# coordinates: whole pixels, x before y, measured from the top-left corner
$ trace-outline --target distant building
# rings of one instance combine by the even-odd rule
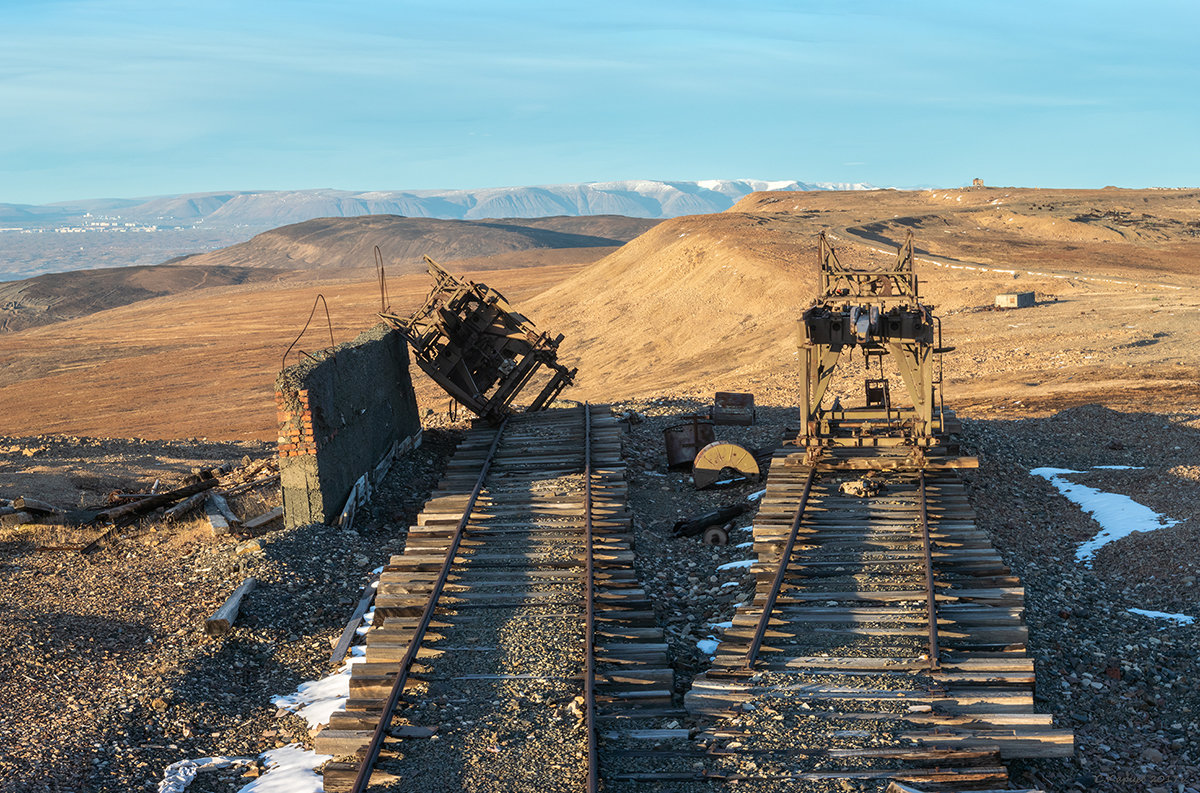
[[[994,304],[996,308],[1022,308],[1034,306],[1036,303],[1034,292],[1022,292],[1014,293],[1000,294],[996,295]]]
[[[980,178],[974,178],[972,182],[972,187],[983,187],[985,182]]]

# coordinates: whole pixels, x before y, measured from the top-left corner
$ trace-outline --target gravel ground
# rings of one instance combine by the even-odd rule
[[[1194,740],[1199,733],[1200,693],[1194,682],[1200,675],[1200,627],[1147,618],[1127,611],[1131,607],[1200,616],[1200,596],[1195,587],[1197,560],[1190,551],[1200,538],[1200,487],[1193,465],[1200,455],[1200,434],[1195,414],[1121,413],[1093,405],[1063,411],[1052,416],[1004,421],[966,421],[967,441],[981,457],[981,468],[967,476],[980,523],[1025,585],[1031,648],[1037,662],[1039,708],[1056,714],[1057,723],[1075,730],[1077,749],[1074,759],[1014,762],[1014,777],[1053,791],[1200,791],[1200,750]],[[1030,468],[1049,466],[1085,470],[1100,465],[1144,465],[1144,470],[1091,472],[1071,479],[1107,491],[1123,493],[1181,522],[1172,527],[1128,537],[1101,548],[1091,569],[1075,560],[1076,547],[1097,533],[1098,525],[1043,478],[1029,475]]]
[[[92,556],[37,550],[45,541],[87,540],[88,533],[49,537],[23,526],[0,537],[0,791],[19,793],[155,790],[165,767],[178,760],[220,754],[252,755],[292,741],[309,742],[307,725],[295,716],[276,713],[269,696],[290,693],[298,683],[329,674],[328,653],[359,597],[365,574],[403,544],[403,529],[420,508],[440,474],[457,438],[456,431],[428,430],[422,448],[398,462],[356,532],[316,525],[290,531],[277,528],[258,537],[259,551],[238,553],[239,538],[213,538],[206,522],[196,519],[165,527],[149,523]],[[148,486],[159,475],[167,485],[188,456],[186,442],[41,437],[5,440],[3,446],[39,449],[32,457],[41,469],[87,469],[86,453],[96,454],[102,476],[87,480],[88,494]],[[205,636],[202,622],[247,575],[258,579],[259,587],[245,598],[235,630],[219,641]],[[266,445],[196,444],[189,455],[195,463],[270,453]],[[232,791],[245,784],[244,769],[199,775],[190,791]],[[244,515],[278,502],[278,489],[264,497],[233,499],[232,508]],[[25,495],[44,497],[29,472],[18,479]],[[121,454],[128,454],[141,482],[120,471]],[[155,467],[155,457],[177,462]]]
[[[16,531],[0,537],[0,633],[4,651],[0,669],[0,791],[125,791],[154,788],[164,767],[175,760],[219,753],[252,754],[292,740],[308,742],[307,726],[295,716],[277,714],[267,699],[329,672],[326,651],[353,607],[366,572],[403,547],[403,530],[437,480],[458,434],[451,428],[427,431],[422,449],[399,463],[357,533],[318,527],[264,534],[262,552],[237,556],[235,541],[213,539],[197,521],[128,537],[86,561],[77,555],[36,551],[49,538]],[[1085,406],[1038,418],[965,420],[967,452],[980,454],[981,468],[965,475],[979,522],[1026,585],[1031,651],[1037,660],[1039,707],[1076,732],[1078,748],[1073,759],[1013,762],[1014,782],[1054,791],[1200,791],[1199,709],[1200,627],[1151,619],[1126,611],[1134,607],[1200,616],[1196,556],[1185,551],[1200,539],[1200,418],[1193,414],[1135,413]],[[751,511],[736,519],[729,546],[706,546],[697,538],[672,538],[673,522],[746,497],[759,483],[697,493],[684,474],[667,472],[661,430],[702,403],[670,396],[615,406],[645,416],[626,436],[638,572],[667,629],[680,695],[709,662],[695,642],[720,635],[720,625],[753,591],[746,568],[717,569],[749,556]],[[150,484],[159,458],[236,459],[254,449],[183,442],[156,447],[148,442],[45,438],[4,439],[0,453],[49,471],[72,450],[92,448],[115,460],[136,450],[137,478],[88,480],[89,493]],[[1075,549],[1100,527],[1032,469],[1041,465],[1081,470],[1071,481],[1129,496],[1180,523],[1151,533],[1134,534],[1099,550],[1091,567],[1075,562]],[[246,574],[261,579],[232,635],[219,642],[204,637],[200,623]],[[790,408],[761,407],[755,427],[717,427],[717,438],[765,448],[775,445],[794,414]],[[195,792],[234,790],[245,782],[241,769],[198,777]],[[487,723],[498,750],[520,737],[512,725]],[[34,479],[22,479],[21,492],[38,497]],[[1097,465],[1146,466],[1140,470],[1094,470]],[[159,463],[164,478],[187,470]],[[63,463],[80,472],[88,467],[74,459]],[[767,710],[744,720],[774,718]]]

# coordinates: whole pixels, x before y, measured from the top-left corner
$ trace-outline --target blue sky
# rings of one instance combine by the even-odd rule
[[[762,178],[954,186],[982,176],[988,184],[1077,187],[1200,185],[1197,132],[1200,128],[1200,2],[653,2],[265,2],[143,2],[132,0],[0,0],[0,202],[36,203],[101,196],[137,196],[225,189],[376,189],[481,187],[624,179]]]

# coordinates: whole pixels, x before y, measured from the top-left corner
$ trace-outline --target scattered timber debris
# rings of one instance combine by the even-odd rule
[[[254,531],[283,516],[283,507],[275,507],[267,512],[247,520],[242,523],[242,529],[245,531]]]
[[[129,522],[160,507],[170,505],[183,498],[215,487],[219,482],[214,478],[208,478],[177,489],[127,503],[104,510],[96,514],[99,521],[117,524]]]
[[[14,510],[0,515],[0,528],[14,528],[21,525],[31,523],[35,520],[29,512]]]
[[[200,492],[188,497],[169,508],[164,512],[163,517],[168,522],[177,520],[186,514],[199,507],[207,499],[208,492]]]
[[[240,603],[244,596],[254,589],[257,581],[253,578],[247,578],[229,597],[217,611],[205,621],[205,633],[211,637],[218,638],[230,632],[239,612]]]
[[[13,506],[16,510],[49,515],[65,515],[66,511],[42,501],[27,497],[20,497],[14,500]]]
[[[226,497],[277,482],[279,478],[278,463],[274,456],[253,461],[246,457],[238,468],[227,462],[211,468],[195,468],[179,488],[161,492],[159,479],[144,493],[110,493],[101,508],[65,510],[37,499],[26,497],[0,503],[0,527],[9,528],[32,523],[77,528],[103,528],[97,524],[111,524],[99,535],[82,544],[40,546],[39,551],[77,551],[84,555],[95,553],[139,520],[162,509],[161,517],[165,522],[178,521],[189,513],[202,507],[211,513],[215,534],[227,534],[236,526],[244,532],[260,528],[282,515],[278,507],[243,523],[228,504]]]
[[[554,373],[527,410],[531,412],[543,409],[567,386],[573,384],[577,369],[569,369],[557,361],[557,354],[563,335],[552,337],[538,331],[530,320],[515,311],[499,292],[483,284],[457,278],[426,255],[428,270],[436,282],[424,305],[408,317],[391,312],[389,308],[378,314],[386,323],[403,333],[413,350],[417,365],[459,402],[487,421],[497,423],[512,412],[511,403],[543,365]]]
[[[364,586],[362,594],[356,607],[339,638],[333,648],[330,660],[331,664],[339,664],[348,650],[364,615],[374,599],[376,587],[379,579],[378,573],[373,573]]]
[[[222,536],[230,534],[234,526],[239,522],[228,506],[224,498],[215,493],[209,493],[204,506],[214,536]]]

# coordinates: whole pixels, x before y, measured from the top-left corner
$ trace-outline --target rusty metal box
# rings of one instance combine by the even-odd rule
[[[713,423],[721,425],[754,425],[756,418],[756,411],[753,394],[749,393],[725,392],[716,392],[714,406],[711,412]]]
[[[1034,306],[1036,301],[1034,292],[1023,292],[1019,293],[1012,293],[1000,294],[995,297],[995,307],[1002,308],[1021,308]]]

